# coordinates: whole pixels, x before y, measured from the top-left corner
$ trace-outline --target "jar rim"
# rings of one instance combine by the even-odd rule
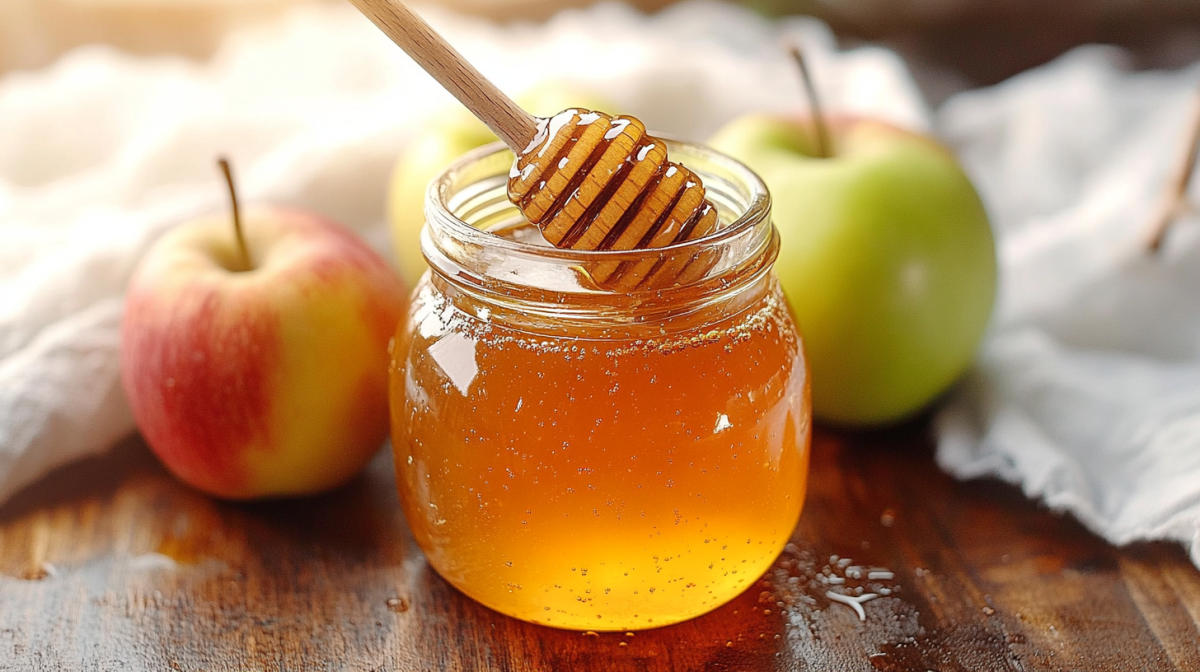
[[[425,208],[427,222],[445,228],[445,232],[469,245],[482,245],[519,254],[574,263],[594,263],[609,260],[635,261],[640,257],[649,258],[707,248],[736,238],[770,218],[771,197],[765,184],[759,176],[741,162],[704,145],[679,139],[671,135],[654,132],[654,136],[672,145],[685,147],[689,153],[696,154],[734,176],[745,186],[748,192],[748,202],[743,212],[732,222],[703,237],[662,247],[627,250],[575,250],[528,243],[503,237],[477,227],[452,214],[445,198],[456,178],[468,167],[490,156],[510,150],[503,142],[495,142],[479,147],[461,156],[430,182],[426,191]]]
[[[427,190],[426,223],[421,235],[421,245],[435,283],[446,282],[445,289],[489,308],[490,315],[513,321],[551,318],[559,324],[617,324],[632,321],[653,321],[703,313],[706,306],[719,304],[768,278],[779,249],[779,236],[771,221],[771,197],[763,181],[748,168],[732,158],[698,144],[657,136],[665,142],[671,155],[703,180],[710,199],[718,208],[722,223],[714,234],[666,247],[620,251],[561,250],[543,241],[529,242],[498,235],[495,230],[526,231],[534,241],[539,236],[506,196],[513,155],[503,144],[493,143],[467,153],[434,179]],[[628,289],[608,289],[595,281],[591,271],[606,264],[634,268],[689,268],[698,261],[700,271],[671,283],[647,283]]]

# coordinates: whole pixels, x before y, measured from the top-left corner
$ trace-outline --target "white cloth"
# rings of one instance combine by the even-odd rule
[[[298,10],[276,25],[235,34],[206,66],[170,59],[139,60],[97,47],[73,52],[48,70],[0,78],[0,502],[55,467],[101,450],[135,429],[118,377],[119,326],[125,285],[140,255],[162,230],[194,214],[227,207],[214,157],[227,152],[234,163],[245,200],[271,201],[309,208],[356,228],[383,252],[390,254],[383,209],[390,170],[407,137],[422,131],[422,118],[453,101],[348,4]],[[930,117],[902,63],[890,52],[873,48],[836,53],[831,33],[821,24],[801,20],[772,24],[748,11],[713,2],[685,3],[650,19],[619,4],[566,12],[544,25],[498,27],[429,10],[430,20],[504,89],[516,92],[534,83],[533,77],[580,82],[662,131],[702,140],[733,116],[754,110],[792,111],[803,105],[796,73],[781,47],[785,39],[803,42],[832,109],[887,118],[910,127],[927,128]]]
[[[994,475],[1017,484],[1055,509],[1070,511],[1091,529],[1117,545],[1143,539],[1174,539],[1188,545],[1193,562],[1200,566],[1200,229],[1194,216],[1179,220],[1159,259],[1146,255],[1144,238],[1185,141],[1200,68],[1171,73],[1127,73],[1119,51],[1089,46],[993,88],[961,94],[948,100],[938,115],[939,127],[959,150],[991,210],[998,235],[1002,282],[998,312],[976,370],[937,419],[939,464],[960,479]]]

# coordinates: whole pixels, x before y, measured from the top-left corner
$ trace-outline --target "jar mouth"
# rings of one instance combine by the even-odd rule
[[[694,313],[767,276],[778,252],[778,235],[770,221],[771,199],[764,182],[747,167],[733,159],[701,145],[657,136],[664,140],[672,160],[682,164],[700,177],[721,218],[716,231],[705,237],[660,248],[619,251],[562,250],[550,245],[507,198],[507,188],[514,155],[501,142],[485,146],[464,155],[432,181],[426,193],[426,224],[421,233],[422,251],[430,266],[433,281],[449,283],[456,292],[473,297],[473,302],[490,304],[489,314],[554,315],[560,322],[625,322],[649,320],[661,315]],[[592,277],[598,264],[622,265],[618,273],[634,268],[671,269],[694,262],[702,271],[671,283],[622,289],[603,288]]]
[[[735,219],[721,224],[714,232],[704,237],[657,248],[618,251],[610,250],[599,251],[564,249],[506,238],[465,221],[458,214],[450,196],[461,193],[461,182],[470,169],[497,157],[506,157],[511,164],[512,153],[502,142],[496,142],[475,149],[463,155],[431,182],[427,190],[425,208],[429,225],[464,242],[490,246],[513,253],[582,264],[616,260],[627,261],[697,250],[736,238],[770,218],[771,197],[763,181],[744,164],[705,146],[676,139],[668,134],[653,133],[656,137],[666,141],[671,159],[682,163],[701,175],[706,187],[712,192],[713,176],[736,183],[744,189],[744,203]],[[682,161],[676,156],[684,153],[700,158],[709,170],[697,170],[690,165],[695,162]]]

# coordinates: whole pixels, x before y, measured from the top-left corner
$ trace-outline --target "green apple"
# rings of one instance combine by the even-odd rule
[[[413,140],[400,157],[393,171],[388,199],[388,213],[394,245],[403,275],[410,285],[415,284],[426,267],[419,243],[419,234],[424,222],[424,196],[429,182],[458,157],[475,148],[497,141],[497,137],[481,122],[463,108],[456,105],[441,112],[428,122],[420,135]],[[562,83],[544,82],[515,97],[517,102],[533,115],[550,116],[572,106],[612,111],[612,106],[595,94]]]
[[[773,196],[773,216],[783,241],[776,269],[803,334],[813,376],[814,413],[819,420],[863,427],[894,422],[919,411],[949,387],[968,367],[988,324],[996,293],[997,270],[992,232],[982,201],[952,153],[933,139],[875,120],[844,118],[829,120],[830,157],[820,156],[809,119],[753,115],[734,120],[709,141],[713,147],[746,163],[764,179]]]
[[[455,158],[473,149],[497,140],[496,136],[482,123],[463,108],[446,110],[428,123],[406,148],[393,169],[388,196],[387,208],[393,243],[402,274],[410,286],[415,285],[426,266],[419,242],[419,233],[424,223],[424,198],[428,183]]]

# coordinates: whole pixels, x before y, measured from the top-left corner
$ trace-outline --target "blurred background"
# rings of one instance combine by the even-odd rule
[[[1107,43],[1126,47],[1135,69],[1179,67],[1200,58],[1200,2],[1189,0],[744,0],[740,3],[767,15],[805,14],[819,17],[828,23],[848,47],[859,41],[876,41],[895,49],[909,62],[931,104],[936,105],[956,90],[992,84],[1049,60],[1081,43]],[[342,0],[0,0],[0,72],[44,66],[69,49],[87,43],[108,43],[137,54],[175,53],[200,60],[211,53],[229,28],[272,18],[294,5]],[[500,21],[538,21],[566,8],[594,4],[594,0],[424,0],[423,5],[435,5]],[[628,0],[646,11],[659,10],[674,0]]]

